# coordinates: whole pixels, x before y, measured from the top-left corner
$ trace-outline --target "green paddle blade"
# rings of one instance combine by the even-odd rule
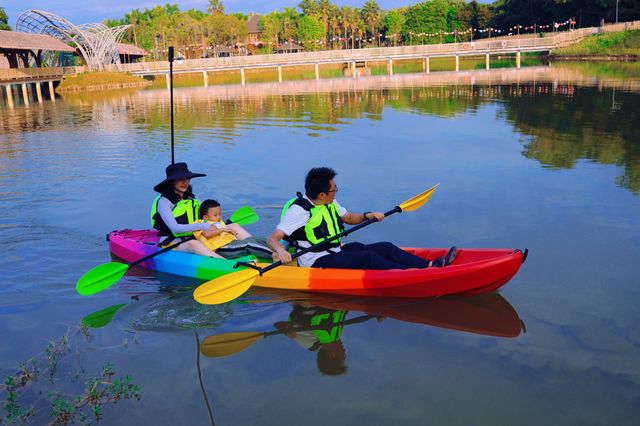
[[[82,322],[85,326],[93,328],[98,328],[103,327],[109,323],[110,323],[115,313],[126,305],[124,304],[118,304],[106,308],[88,315],[83,318]]]
[[[243,206],[234,212],[234,214],[230,218],[231,223],[236,223],[240,225],[248,225],[257,222],[259,219],[259,217],[255,211],[251,207],[247,206]]]
[[[93,268],[87,272],[77,281],[76,288],[77,292],[81,295],[89,295],[97,293],[104,290],[112,285],[122,277],[129,268],[127,264],[116,262],[109,262]]]
[[[200,352],[207,357],[223,357],[238,353],[244,350],[263,337],[264,333],[256,332],[235,332],[231,333],[226,333],[207,337],[200,345]]]

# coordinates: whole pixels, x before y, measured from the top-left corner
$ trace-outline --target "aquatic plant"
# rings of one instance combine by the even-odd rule
[[[41,353],[21,364],[16,371],[8,375],[0,386],[0,402],[3,412],[0,423],[5,424],[26,424],[30,422],[41,422],[43,417],[48,416],[51,424],[62,425],[75,423],[88,424],[100,421],[103,417],[103,405],[125,400],[141,398],[141,389],[130,375],[116,378],[115,366],[111,363],[104,364],[99,373],[86,379],[84,389],[77,394],[69,394],[62,391],[63,385],[57,377],[61,360],[69,353],[75,352],[79,361],[80,349],[72,346],[67,334],[60,338],[49,342]],[[90,335],[86,326],[80,326],[77,334],[89,341]],[[42,385],[39,380],[42,376],[50,385],[58,385],[51,389],[32,389]]]

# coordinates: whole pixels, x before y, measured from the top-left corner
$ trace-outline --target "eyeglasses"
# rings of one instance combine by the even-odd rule
[[[337,193],[338,191],[338,189],[337,184],[333,190],[330,190],[326,192],[328,193]]]

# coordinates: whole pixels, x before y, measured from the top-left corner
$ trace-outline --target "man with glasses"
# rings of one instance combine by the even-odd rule
[[[344,230],[343,224],[356,225],[370,219],[374,218],[380,221],[384,219],[384,212],[351,213],[341,206],[335,198],[338,188],[334,180],[336,173],[333,169],[326,167],[310,169],[305,180],[305,196],[299,193],[284,206],[281,221],[267,241],[269,246],[284,264],[291,262],[291,253],[279,242],[283,240],[288,241],[297,251],[314,246]],[[299,265],[327,268],[368,269],[398,269],[439,267],[446,266],[453,262],[457,253],[456,248],[452,247],[446,255],[430,261],[411,254],[388,242],[382,242],[371,244],[364,244],[356,242],[342,244],[338,238],[316,249],[302,255],[298,258]]]

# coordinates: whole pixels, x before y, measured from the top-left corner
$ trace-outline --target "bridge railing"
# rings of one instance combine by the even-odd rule
[[[602,27],[584,28],[570,31],[546,33],[542,36],[522,35],[453,43],[355,49],[314,51],[284,54],[275,54],[182,60],[174,61],[174,70],[178,71],[233,68],[305,64],[316,62],[341,62],[393,59],[400,59],[404,57],[437,56],[460,54],[464,55],[494,53],[507,53],[519,50],[545,50],[565,46],[597,32],[606,31],[618,31],[622,29],[640,29],[640,21],[615,24],[608,24]],[[114,64],[106,67],[106,71],[145,72],[168,72],[168,63],[165,61],[125,64]]]

